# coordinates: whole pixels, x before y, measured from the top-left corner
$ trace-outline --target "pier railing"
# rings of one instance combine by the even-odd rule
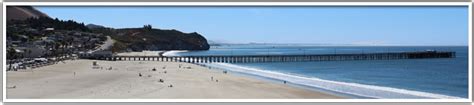
[[[398,52],[376,53],[372,53],[350,54],[327,54],[293,55],[228,55],[216,56],[212,55],[202,56],[84,56],[80,58],[89,59],[104,60],[117,61],[159,61],[178,62],[201,63],[212,63],[216,62],[221,63],[241,63],[264,62],[293,62],[316,61],[334,61],[357,60],[382,60],[405,59],[416,59],[439,58],[455,58],[455,52],[448,52],[426,51],[422,51],[420,52]]]

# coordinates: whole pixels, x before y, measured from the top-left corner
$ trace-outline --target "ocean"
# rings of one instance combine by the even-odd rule
[[[440,51],[456,51],[456,58],[416,59],[384,60],[333,61],[295,62],[278,62],[256,63],[211,63],[203,64],[211,67],[223,69],[233,72],[272,79],[282,81],[286,81],[289,83],[307,87],[314,88],[330,92],[366,98],[397,99],[429,99],[433,98],[438,99],[459,99],[468,98],[468,46],[328,46],[306,45],[294,45],[248,44],[243,45],[231,45],[211,46],[211,49],[206,51],[172,51],[164,54],[168,56],[209,55],[285,55],[308,54],[338,54],[361,53],[394,52],[419,51],[433,50]]]

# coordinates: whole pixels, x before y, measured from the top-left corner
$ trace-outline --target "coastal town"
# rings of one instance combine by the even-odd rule
[[[30,23],[24,24],[21,22],[14,22],[14,24],[8,25],[7,38],[7,58],[8,62],[7,71],[12,70],[24,69],[29,68],[35,68],[41,66],[52,64],[67,59],[73,59],[77,58],[79,54],[88,53],[92,53],[100,51],[105,50],[102,46],[106,42],[111,39],[105,35],[101,34],[93,33],[80,30],[73,30],[59,29],[52,27],[36,27]],[[60,21],[56,19],[55,21]],[[41,18],[37,20],[41,20]]]

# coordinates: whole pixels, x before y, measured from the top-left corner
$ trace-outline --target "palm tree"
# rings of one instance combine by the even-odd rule
[[[9,62],[9,66],[8,70],[11,70],[12,68],[13,59],[16,59],[17,58],[17,54],[15,50],[16,49],[10,48],[7,50],[7,56],[8,54],[7,59],[11,58],[10,59],[9,61],[8,64]]]

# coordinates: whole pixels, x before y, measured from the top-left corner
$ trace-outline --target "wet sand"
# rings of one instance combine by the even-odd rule
[[[281,83],[275,83],[237,75],[225,74],[221,71],[215,70],[209,70],[208,68],[188,63],[145,61],[97,61],[98,65],[94,70],[92,64],[93,60],[75,60],[30,70],[12,71],[7,73],[7,99],[35,99],[39,98],[66,99],[86,99],[90,98],[113,99],[273,99],[277,98],[294,99],[325,99],[344,98],[342,97],[320,92],[298,88]],[[156,71],[151,70],[155,67]]]

